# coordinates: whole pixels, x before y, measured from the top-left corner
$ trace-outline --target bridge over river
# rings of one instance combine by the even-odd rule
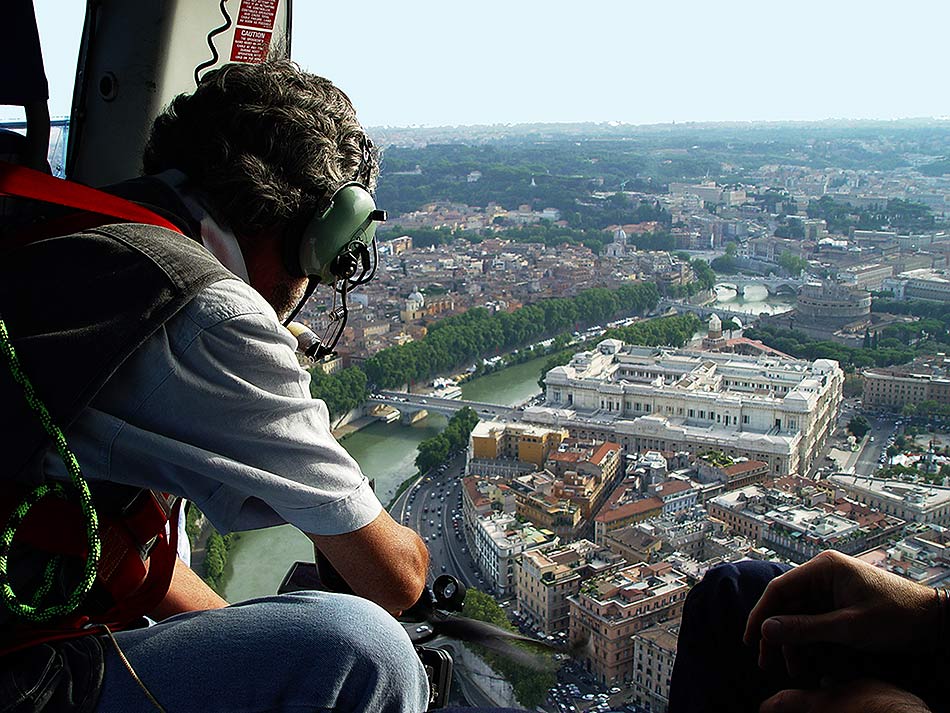
[[[524,404],[509,406],[459,399],[450,399],[427,395],[414,394],[398,391],[382,391],[367,398],[367,404],[380,405],[386,405],[396,409],[406,416],[422,411],[438,413],[451,417],[454,413],[467,406],[471,408],[483,419],[505,419],[513,416],[524,408]]]
[[[717,286],[733,289],[741,294],[748,286],[764,286],[770,295],[777,296],[796,296],[804,281],[800,278],[768,276],[720,275],[717,278]]]
[[[661,314],[672,310],[680,314],[690,313],[698,315],[702,319],[706,319],[715,313],[722,319],[735,318],[744,326],[748,326],[757,321],[758,315],[745,311],[730,310],[720,304],[704,305],[694,305],[673,300],[664,299],[659,302],[657,308]]]

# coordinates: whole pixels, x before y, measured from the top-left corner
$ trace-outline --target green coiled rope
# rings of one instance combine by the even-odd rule
[[[63,432],[53,421],[48,409],[36,393],[32,384],[22,370],[4,321],[0,318],[0,346],[14,379],[23,389],[27,403],[37,415],[46,432],[51,438],[68,471],[72,488],[78,496],[85,523],[88,548],[82,580],[63,603],[43,607],[41,603],[52,588],[61,562],[61,555],[53,555],[44,568],[43,580],[29,603],[22,601],[11,585],[8,571],[10,550],[17,530],[33,506],[49,495],[67,500],[70,496],[69,489],[58,483],[40,485],[28,494],[10,515],[0,536],[0,597],[9,611],[18,616],[36,622],[43,622],[70,614],[77,609],[91,589],[96,578],[101,552],[98,518],[88,485],[83,478],[77,459],[69,448]]]

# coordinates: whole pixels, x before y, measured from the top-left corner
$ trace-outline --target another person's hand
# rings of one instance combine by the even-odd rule
[[[796,675],[796,661],[801,659],[802,652],[816,644],[838,645],[857,652],[901,654],[933,652],[938,642],[941,612],[934,590],[917,584],[835,551],[825,551],[801,566],[789,571],[770,582],[748,619],[744,640],[748,646],[760,642],[760,666],[781,650],[791,675]]]
[[[759,710],[760,713],[930,713],[930,709],[919,697],[886,683],[870,679],[864,679],[814,690],[783,690],[762,703]]]

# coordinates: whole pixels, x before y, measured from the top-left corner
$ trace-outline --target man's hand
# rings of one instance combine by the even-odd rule
[[[938,644],[940,608],[934,591],[835,551],[825,551],[800,567],[789,571],[771,581],[748,619],[744,640],[748,646],[760,641],[760,665],[783,654],[791,675],[796,675],[796,662],[801,660],[803,648],[816,644],[836,644],[855,651],[898,655],[933,651]]]
[[[759,713],[930,713],[930,709],[920,698],[889,684],[870,679],[863,679],[840,685],[834,685],[817,690],[783,690],[762,703],[759,709]]]
[[[428,550],[417,533],[396,523],[384,509],[373,522],[354,532],[332,536],[308,535],[318,550],[324,554],[336,570],[356,594],[375,602],[394,615],[413,605],[419,597],[425,584],[428,565]]]

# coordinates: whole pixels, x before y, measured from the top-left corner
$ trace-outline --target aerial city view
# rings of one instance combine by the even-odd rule
[[[380,239],[384,273],[362,291],[335,358],[316,369],[312,393],[326,400],[343,444],[374,478],[393,515],[425,536],[432,558],[432,576],[448,571],[494,599],[520,631],[550,642],[590,637],[592,649],[548,673],[547,688],[533,686],[537,673],[512,678],[511,689],[474,671],[461,675],[498,703],[540,706],[546,710],[665,710],[684,594],[714,565],[749,558],[801,564],[829,548],[932,587],[950,581],[946,528],[950,519],[950,236],[942,221],[950,184],[943,174],[950,135],[941,124],[830,124],[640,128],[522,126],[494,137],[463,129],[428,144],[425,130],[393,132],[378,196],[395,209]],[[266,590],[287,565],[276,563],[268,581],[256,562],[261,552],[290,549],[276,532],[248,533],[232,544],[225,590],[240,597]]]
[[[382,503],[389,533],[408,533],[429,556],[425,587],[465,591],[455,629],[394,599],[390,607],[353,584],[372,570],[340,568],[340,524],[306,529],[296,475],[266,491],[232,503],[211,477],[180,516],[207,610],[292,590],[294,563],[319,559],[342,584],[396,615],[412,643],[445,651],[453,662],[440,705],[562,713],[682,713],[701,710],[838,711],[926,713],[950,701],[940,666],[950,661],[950,116],[937,54],[946,13],[912,1],[904,11],[832,8],[809,0],[800,9],[766,10],[737,0],[722,7],[642,8],[511,7],[492,0],[466,14],[437,5],[376,8],[381,34],[371,62],[352,59],[353,37],[334,30],[353,10],[296,3],[291,53],[289,3],[227,0],[241,11],[233,42],[269,12],[272,31],[286,21],[286,49],[277,42],[258,59],[286,51],[304,71],[326,76],[347,93],[366,132],[357,179],[372,190],[371,213],[320,275],[332,275],[283,322],[301,345],[296,356],[267,306],[290,367],[254,342],[265,330],[219,349],[297,375],[307,409],[319,399],[313,440],[271,428],[250,401],[292,411],[290,392],[254,362],[241,408],[194,406],[207,434],[167,451],[145,438],[137,448],[184,469],[193,457],[212,470],[227,459],[200,440],[245,436],[248,463],[283,432],[303,459],[315,453],[371,484],[354,505],[328,485],[325,497],[355,523]],[[49,84],[49,171],[83,183],[82,161],[114,128],[93,131],[97,113],[71,105],[82,14],[60,21],[54,2],[34,2]],[[148,389],[170,389],[149,423],[175,431],[202,367],[172,367]],[[230,237],[240,265],[226,261],[207,238],[207,220],[221,215],[191,213],[205,246],[259,303],[270,303],[238,227]],[[206,198],[183,177],[168,179],[159,121],[144,155],[191,209]],[[123,465],[131,414],[109,430],[109,448],[76,447],[80,455],[117,450],[106,469]],[[187,365],[193,351],[182,328],[167,328],[168,352]],[[742,699],[748,668],[788,675]],[[317,285],[305,261],[314,218],[292,251],[293,267]],[[250,483],[272,476],[235,458],[221,467]],[[2,129],[29,136],[29,117],[3,109]],[[105,73],[97,86],[107,104],[127,85]],[[107,388],[90,403],[108,415],[121,390]],[[6,587],[11,529],[0,546],[0,588]],[[215,7],[199,19],[213,51]],[[229,366],[208,393],[228,396]],[[811,52],[819,18],[828,53]],[[162,465],[146,487],[166,489]],[[323,346],[304,352],[300,329]],[[778,57],[779,28],[793,58]]]

